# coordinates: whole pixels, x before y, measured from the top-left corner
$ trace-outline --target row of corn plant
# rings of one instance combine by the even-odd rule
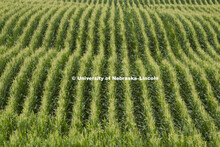
[[[1,89],[2,104],[5,109],[4,110],[1,117],[1,132],[3,132],[3,138],[5,138],[7,140],[10,134],[12,133],[13,129],[15,129],[16,125],[14,124],[16,120],[15,117],[16,119],[17,112],[15,115],[13,109],[14,109],[13,105],[10,104],[17,104],[12,102],[14,102],[18,99],[14,98],[10,98],[11,92],[12,91],[20,88],[21,89],[24,87],[18,87],[13,88],[13,85],[16,85],[16,83],[17,82],[13,83],[13,79],[18,75],[19,76],[20,71],[22,67],[23,67],[26,65],[22,66],[22,65],[26,59],[25,58],[29,55],[31,55],[32,51],[31,49],[27,48],[16,57],[10,62],[8,64],[4,73],[1,78],[1,86],[3,83],[4,87],[5,88],[1,88],[2,90]],[[10,119],[14,120],[13,123],[9,123],[8,121],[12,120]],[[38,55],[37,53],[32,55],[33,57]],[[26,73],[21,73],[24,74],[28,74]],[[18,105],[14,106],[16,107]],[[9,92],[10,90],[10,94]]]
[[[51,17],[55,15],[59,9],[62,9],[58,7],[53,7],[55,8],[50,9],[40,20],[38,24],[36,29],[32,35],[32,37],[30,38],[27,36],[25,42],[26,43],[22,43],[24,47],[25,46],[29,46],[34,49],[39,48],[41,46],[42,46],[43,41],[45,34],[46,31],[51,20]],[[28,43],[26,40],[29,40]]]
[[[60,23],[58,31],[57,30],[56,40],[54,44],[56,45],[54,45],[57,49],[61,50],[59,49],[64,48],[64,41],[66,37],[66,35],[69,25],[69,19],[73,16],[75,15],[76,8],[72,8],[68,10],[62,18],[61,22]]]
[[[60,82],[62,75],[63,69],[68,58],[70,53],[69,49],[66,48],[59,53],[57,57],[52,60],[51,67],[48,72],[46,79],[43,86],[43,92],[42,97],[40,103],[41,104],[38,110],[36,126],[38,129],[35,130],[37,134],[41,135],[42,139],[43,138],[47,137],[47,134],[52,130],[54,125],[51,121],[54,121],[54,116],[57,105],[59,91],[60,89],[59,84],[60,86]],[[44,130],[48,127],[47,131]]]
[[[61,9],[59,9],[55,15],[51,18],[50,22],[46,31],[45,34],[42,45],[43,46],[46,48],[50,48],[54,46],[54,42],[56,38],[57,30],[58,30],[60,21],[64,14],[67,10],[69,8],[68,4],[67,6],[61,7]]]
[[[108,135],[110,139],[108,140],[114,145],[118,144],[117,143],[117,139],[118,139],[120,135],[120,131],[117,118],[116,101],[116,82],[112,80],[108,82],[108,86],[106,87],[108,91],[107,93],[107,98],[108,102],[105,102],[108,104],[106,117],[108,120],[106,124],[105,130],[109,132]],[[107,68],[108,76],[116,76],[117,61],[116,42],[116,24],[115,22],[116,18],[115,13],[116,13],[114,4],[110,10],[109,9],[110,16],[106,23],[107,26],[108,24],[110,29],[109,50],[110,54],[108,60],[108,66]],[[102,106],[102,111],[104,110]],[[103,97],[103,99],[106,98],[106,97]],[[107,15],[106,18],[107,20]]]
[[[35,10],[32,10],[28,13],[32,13],[29,15],[23,15],[21,19],[18,20],[21,21],[17,23],[12,34],[12,36],[9,36],[11,37],[7,39],[7,46],[9,47],[14,46],[16,42],[20,35],[22,35],[22,32],[23,34],[26,28],[26,27],[30,27],[28,25],[34,20],[39,19],[39,17],[43,15],[46,11],[47,12],[50,7],[48,6],[49,7],[42,8],[42,11],[41,8],[38,8],[38,9],[34,11]]]
[[[139,136],[137,125],[135,122],[134,113],[134,109],[133,111],[134,105],[132,100],[131,85],[131,81],[125,80],[123,82],[125,90],[124,92],[125,100],[124,110],[125,112],[125,128],[126,132],[124,136],[125,140],[132,139],[130,140],[132,141],[127,144],[131,144],[136,141],[141,145],[141,139]],[[125,35],[126,31],[125,25],[126,21],[124,18],[124,16],[123,11],[121,7],[119,7],[119,20],[118,24],[120,25],[120,34],[122,38],[122,46],[121,44],[122,51],[122,55],[121,53],[122,59],[122,69],[121,69],[124,74],[125,77],[130,77],[130,70],[128,52],[129,48],[128,47],[127,41],[128,41]]]
[[[73,93],[75,93],[75,88],[76,82],[72,80],[72,76],[76,76],[77,72],[79,68],[78,66],[79,62],[78,62],[81,55],[80,52],[80,48],[77,48],[74,53],[71,54],[65,67],[64,72],[60,86],[59,97],[58,104],[57,102],[56,121],[57,133],[60,134],[66,134],[68,131],[69,126],[70,122],[70,118],[72,110],[74,99]],[[81,12],[83,8],[77,8],[74,16],[71,20],[69,26],[70,26],[67,31],[67,37],[64,41],[66,48],[70,48],[70,42],[72,34],[71,34],[75,21],[80,21],[79,15],[80,17],[82,13],[79,12]],[[83,16],[81,21],[82,21],[84,17]]]
[[[88,134],[84,133],[84,128],[87,128],[86,123],[88,119],[90,108],[89,103],[90,105],[91,97],[90,89],[91,87],[91,81],[87,81],[81,80],[79,81],[78,82],[77,80],[75,97],[76,97],[75,103],[73,106],[73,112],[72,117],[71,128],[69,132],[69,136],[76,135],[77,133],[77,137],[79,141],[77,142],[82,144],[86,143],[84,139],[86,139]],[[90,76],[91,74],[91,62],[93,54],[93,49],[92,45],[94,42],[94,40],[92,36],[94,35],[95,24],[95,20],[99,9],[98,8],[100,7],[92,7],[90,6],[89,10],[88,10],[84,20],[82,22],[84,23],[83,26],[84,31],[82,31],[82,35],[83,35],[82,39],[78,39],[76,43],[76,49],[80,48],[80,49],[82,53],[82,58],[80,59],[80,63],[79,70],[77,74],[77,78],[79,76]],[[85,35],[84,32],[88,27],[88,35]],[[83,138],[78,138],[78,137],[83,136]]]
[[[39,58],[39,62],[36,66],[36,68],[33,73],[30,82],[28,89],[27,95],[24,101],[22,112],[17,119],[17,128],[15,132],[11,135],[9,144],[20,145],[22,144],[22,142],[26,142],[29,138],[29,137],[33,130],[33,125],[35,125],[36,121],[36,117],[35,112],[39,109],[39,105],[43,90],[43,88],[42,84],[46,79],[47,74],[48,70],[50,67],[50,61],[56,56],[57,52],[54,50],[50,50],[41,58]]]
[[[6,23],[7,23],[9,18],[14,17],[12,16],[17,14],[15,13],[21,11],[23,7],[21,6],[16,7],[18,8],[12,9],[4,14],[5,15],[1,17],[0,24],[0,33],[2,33],[3,28],[4,28]]]
[[[170,58],[171,60],[175,60],[175,56],[171,54]],[[198,99],[199,103],[201,103],[200,99],[199,101]],[[215,138],[214,136],[214,140],[217,140]],[[176,63],[175,61],[174,63]],[[194,84],[194,83],[193,82],[193,84]],[[207,114],[206,113],[206,115],[207,115]],[[207,124],[208,124],[208,123],[207,122]]]
[[[31,12],[31,7],[24,7],[21,11],[17,12],[17,13],[8,19],[10,20],[6,22],[8,23],[6,23],[4,28],[2,30],[0,38],[0,44],[3,45],[6,41],[7,40],[8,40],[7,36],[10,37],[12,36],[13,29],[18,22],[20,18],[21,17],[26,15],[26,12],[27,14],[30,10]]]

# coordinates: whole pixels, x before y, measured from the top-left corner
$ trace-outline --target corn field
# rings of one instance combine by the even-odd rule
[[[220,146],[220,0],[62,0],[0,0],[0,146],[199,146]],[[78,80],[73,77],[157,77],[157,80],[116,80]]]

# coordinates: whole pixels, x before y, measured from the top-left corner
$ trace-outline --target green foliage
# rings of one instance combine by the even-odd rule
[[[48,0],[0,0],[0,146],[147,146],[220,146],[220,33],[220,0]],[[79,76],[96,77],[120,76],[125,77],[158,77],[158,80],[140,80],[132,81],[128,80],[116,81],[111,79],[102,81],[86,81],[71,78]]]

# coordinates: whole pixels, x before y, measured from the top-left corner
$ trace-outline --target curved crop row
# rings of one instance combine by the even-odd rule
[[[1,0],[0,6],[0,146],[27,146],[31,145],[40,146],[116,146],[220,146],[220,129],[220,33],[219,0],[72,0],[55,1],[33,0],[7,1]]]

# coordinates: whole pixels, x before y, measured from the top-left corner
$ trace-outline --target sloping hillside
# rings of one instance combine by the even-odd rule
[[[91,146],[196,146],[220,146],[220,20],[220,0],[115,0],[65,1],[24,0],[20,1],[12,0],[6,1],[2,0],[0,4],[0,145],[9,146],[68,146],[72,145]]]

